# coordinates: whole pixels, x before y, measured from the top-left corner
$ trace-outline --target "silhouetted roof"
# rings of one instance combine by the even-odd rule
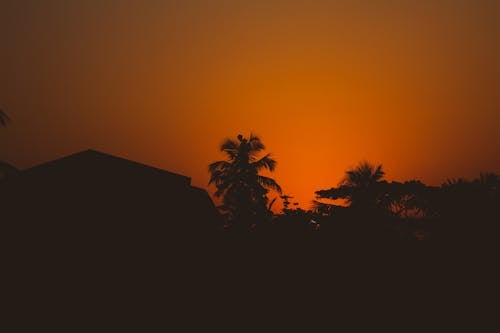
[[[202,254],[213,242],[214,235],[222,227],[220,215],[205,190],[191,186],[189,177],[184,176],[93,150],[87,150],[32,167],[0,183],[0,232],[5,240],[2,245],[10,261],[17,262],[15,271],[20,280],[28,276],[21,289],[32,284],[49,292],[51,301],[54,296],[54,289],[69,296],[67,301],[57,297],[53,299],[65,306],[78,307],[89,293],[95,293],[80,311],[89,311],[103,302],[99,298],[125,278],[129,279],[127,285],[120,286],[123,297],[129,297],[128,292],[134,288],[144,288],[151,285],[159,272],[169,272],[161,282],[161,286],[170,284],[177,289],[177,285],[168,282],[168,277],[175,277],[181,267],[171,269],[176,260],[191,264],[185,253],[195,250]]]
[[[66,172],[77,171],[81,172],[88,168],[87,170],[93,170],[97,169],[102,170],[109,170],[113,168],[120,168],[118,169],[128,168],[162,176],[171,178],[173,180],[189,185],[191,181],[190,177],[185,176],[130,160],[94,150],[89,149],[43,163],[22,171],[23,174],[28,175],[34,175],[54,170],[55,169],[60,170],[64,169]]]
[[[220,215],[205,190],[191,186],[189,177],[184,176],[123,158],[92,150],[86,150],[44,163],[22,171],[3,182],[0,188],[0,199],[4,203],[3,212],[7,219],[28,222],[47,220],[51,223],[92,223],[101,226],[119,223],[123,228],[126,222],[131,225],[142,224],[163,224],[191,230],[195,232],[212,228],[220,221]]]

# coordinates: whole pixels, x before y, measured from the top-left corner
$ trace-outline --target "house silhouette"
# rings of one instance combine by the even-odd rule
[[[214,252],[223,222],[213,203],[205,190],[191,186],[191,178],[92,150],[87,150],[26,169],[0,182],[0,232],[4,251],[3,268],[4,285],[15,293],[14,299],[5,303],[13,309],[19,301],[23,320],[43,327],[41,319],[55,324],[67,319],[71,326],[101,318],[113,318],[113,325],[126,328],[127,320],[144,311],[163,311],[166,303],[173,308],[184,309],[179,304],[199,297],[193,289],[193,279],[207,274],[213,267]],[[174,318],[182,311],[171,314]]]
[[[106,247],[123,248],[149,246],[167,241],[180,242],[197,239],[205,239],[222,227],[221,217],[205,190],[191,186],[191,178],[93,150],[86,150],[21,171],[15,176],[4,180],[0,186],[1,217],[3,226],[14,241],[32,248],[37,246],[44,249],[51,244],[66,248],[94,249]]]

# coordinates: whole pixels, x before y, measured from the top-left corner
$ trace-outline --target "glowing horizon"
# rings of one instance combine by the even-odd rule
[[[230,4],[219,1],[72,1],[48,1],[41,4],[33,0],[22,3],[9,1],[0,12],[0,18],[7,28],[2,30],[0,106],[13,118],[8,127],[0,129],[0,159],[23,168],[88,148],[96,149],[189,176],[195,186],[207,188],[209,163],[225,158],[218,148],[225,138],[256,133],[279,163],[271,176],[306,209],[314,196],[314,191],[337,185],[347,169],[364,160],[383,165],[388,180],[418,179],[429,185],[439,185],[448,178],[473,178],[483,171],[500,173],[500,143],[497,132],[500,125],[500,23],[497,18],[500,4],[487,1],[434,1],[389,3],[385,1],[299,1],[291,3],[280,1],[235,1]]]

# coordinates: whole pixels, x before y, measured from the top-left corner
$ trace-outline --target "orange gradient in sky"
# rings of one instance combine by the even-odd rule
[[[273,177],[304,207],[308,208],[316,190],[337,185],[346,169],[364,159],[384,165],[389,180],[419,179],[430,184],[438,184],[452,177],[475,177],[482,171],[500,172],[500,139],[497,133],[500,126],[500,4],[493,1],[255,1],[58,1],[3,1],[0,10],[0,72],[0,106],[9,113],[13,121],[0,131],[0,158],[22,168],[88,148],[97,149],[190,176],[196,186],[208,187],[208,163],[224,158],[217,148],[224,138],[252,132],[260,136],[279,164]]]

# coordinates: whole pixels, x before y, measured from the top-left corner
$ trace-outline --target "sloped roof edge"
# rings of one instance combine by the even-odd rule
[[[27,169],[22,170],[23,173],[29,173],[36,172],[41,169],[48,167],[57,163],[63,161],[81,158],[105,158],[147,169],[160,173],[184,179],[187,184],[191,184],[191,179],[190,177],[179,174],[155,167],[148,165],[135,161],[121,157],[99,151],[92,149],[87,149],[71,154],[61,157],[45,162],[39,164],[34,166]]]

